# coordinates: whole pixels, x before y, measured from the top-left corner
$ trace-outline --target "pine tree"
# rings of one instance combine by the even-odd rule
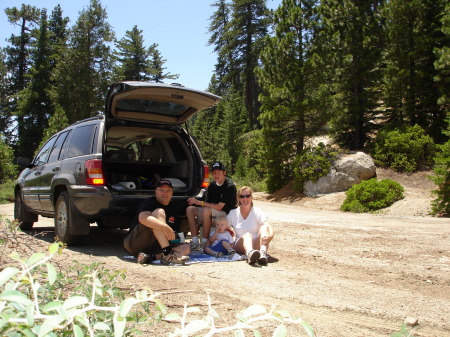
[[[107,14],[99,0],[91,0],[88,8],[82,10],[75,25],[71,30],[69,35],[68,48],[64,50],[60,61],[55,69],[53,78],[56,83],[55,99],[57,104],[61,106],[65,112],[70,123],[95,115],[103,111],[105,97],[111,82],[113,62],[113,56],[109,45],[114,39],[114,33],[111,26],[107,21]]]
[[[444,36],[440,28],[442,24],[440,20],[443,13],[443,1],[427,0],[392,0],[387,3],[384,14],[387,42],[385,53],[386,70],[384,77],[384,96],[390,123],[396,126],[405,124],[411,126],[417,124],[423,128],[436,140],[440,139],[442,127],[445,123],[445,113],[442,107],[438,105],[439,90],[434,82],[437,72],[434,66],[435,56],[433,51],[437,47],[442,47]]]
[[[9,76],[8,85],[6,94],[9,98],[6,101],[2,112],[6,118],[16,113],[17,109],[17,100],[15,95],[26,87],[28,80],[26,76],[28,74],[30,66],[30,46],[32,38],[32,32],[39,19],[39,10],[35,7],[23,4],[20,9],[14,7],[5,9],[9,22],[20,27],[20,33],[18,36],[12,35],[7,41],[11,44],[5,50],[7,55],[6,64]],[[7,133],[17,139],[9,139],[5,141],[14,145],[22,136],[22,129],[23,121],[21,116],[17,116],[16,120],[17,129]]]
[[[167,60],[163,58],[160,52],[157,48],[159,44],[152,44],[150,48],[150,57],[151,55],[150,65],[148,71],[151,75],[151,81],[158,83],[162,83],[166,79],[175,80],[179,78],[179,74],[171,74],[168,72],[164,72],[167,68],[163,66]]]
[[[306,137],[317,134],[318,130],[325,120],[326,115],[316,109],[320,102],[315,102],[314,90],[311,85],[316,74],[311,58],[313,34],[316,20],[314,0],[284,0],[281,5],[275,12],[274,20],[275,26],[275,36],[266,38],[265,47],[261,54],[262,67],[257,72],[263,92],[260,96],[263,112],[260,117],[263,128],[268,166],[268,185],[269,191],[274,191],[286,183],[292,171],[291,164],[297,154],[303,150]]]
[[[151,49],[145,48],[144,44],[143,31],[141,30],[135,25],[131,31],[126,31],[124,38],[116,42],[116,50],[114,53],[117,58],[119,64],[116,66],[115,71],[117,80],[138,81],[148,81],[151,77],[148,71],[150,60],[149,61]]]
[[[323,25],[323,33],[321,40],[326,39],[325,48],[322,49],[322,56],[329,65],[328,79],[331,83],[332,99],[332,106],[330,112],[333,117],[331,121],[331,130],[339,143],[351,149],[361,149],[365,146],[369,134],[376,128],[379,103],[380,97],[379,90],[381,74],[380,70],[381,52],[383,45],[381,24],[379,11],[382,1],[366,0],[359,1],[353,0],[326,0],[321,3],[321,17],[320,21]]]
[[[234,89],[243,93],[244,104],[247,111],[251,130],[257,126],[257,119],[259,115],[259,106],[257,100],[260,91],[256,80],[255,69],[258,65],[259,57],[262,45],[262,40],[268,32],[268,28],[270,21],[270,13],[266,6],[266,0],[233,0],[231,5],[232,13],[232,18],[228,25],[225,38],[228,42],[227,49],[222,51],[225,55],[231,52],[232,66],[232,70],[236,72],[232,77],[241,79]]]
[[[32,55],[32,66],[28,75],[30,80],[26,88],[18,92],[19,102],[17,110],[17,114],[21,123],[17,126],[21,136],[18,143],[18,153],[22,156],[27,157],[31,157],[43,136],[43,131],[48,124],[48,119],[52,114],[54,110],[51,102],[50,93],[52,86],[51,78],[52,64],[52,51],[49,44],[49,33],[47,25],[47,14],[45,9],[41,11],[41,17],[38,31],[38,35]]]

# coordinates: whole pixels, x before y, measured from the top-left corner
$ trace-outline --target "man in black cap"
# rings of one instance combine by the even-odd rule
[[[211,170],[214,181],[208,187],[205,201],[194,198],[188,199],[188,205],[186,213],[192,238],[190,249],[193,250],[203,251],[207,243],[212,223],[212,217],[216,218],[222,216],[226,216],[230,210],[237,207],[236,195],[237,191],[234,183],[230,178],[226,177],[226,173],[225,166],[220,162],[216,162],[212,165]],[[202,242],[199,242],[199,228],[197,223],[203,223],[203,235]]]
[[[162,179],[156,184],[155,196],[147,199],[143,202],[138,213],[138,223],[124,239],[124,247],[130,255],[136,256],[139,263],[144,264],[149,263],[153,260],[160,259],[162,264],[184,264],[189,258],[190,249],[188,244],[170,244],[170,241],[175,240],[175,234],[179,232],[179,208],[171,200],[173,193],[172,183],[166,179]]]

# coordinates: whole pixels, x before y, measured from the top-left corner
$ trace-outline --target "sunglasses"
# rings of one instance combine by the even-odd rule
[[[239,195],[239,198],[249,198],[253,195],[248,194],[246,195]]]

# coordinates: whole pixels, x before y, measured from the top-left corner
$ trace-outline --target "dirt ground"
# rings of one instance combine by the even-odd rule
[[[344,193],[336,193],[316,198],[306,198],[295,194],[289,186],[273,195],[255,192],[255,204],[264,210],[275,230],[276,235],[269,252],[271,257],[267,266],[250,266],[244,261],[221,263],[203,263],[177,267],[152,265],[142,266],[122,258],[126,254],[121,245],[125,230],[101,230],[92,224],[91,234],[82,246],[67,248],[58,263],[68,263],[73,260],[88,264],[96,261],[104,263],[111,269],[126,269],[125,289],[147,289],[167,293],[160,296],[171,312],[182,313],[183,305],[200,307],[200,314],[188,314],[188,320],[204,317],[207,311],[207,295],[211,297],[212,305],[219,315],[216,326],[228,326],[236,321],[235,314],[253,303],[288,311],[291,315],[302,318],[313,327],[317,336],[327,337],[342,336],[362,336],[369,337],[388,336],[399,329],[405,320],[418,324],[412,329],[415,336],[438,337],[450,336],[450,219],[429,216],[431,196],[429,191],[435,187],[426,177],[430,172],[421,172],[408,176],[396,174],[391,171],[377,169],[378,179],[390,178],[399,182],[405,187],[405,199],[376,214],[348,214],[338,210],[345,197]],[[53,220],[40,217],[33,231],[23,235],[32,235],[36,232],[44,234],[39,240],[46,244],[53,241]],[[180,323],[161,322],[146,329],[145,336],[168,336]],[[298,325],[288,324],[288,336],[307,336]],[[13,204],[0,205],[0,213],[12,218]],[[262,335],[271,337],[275,324],[264,324]]]

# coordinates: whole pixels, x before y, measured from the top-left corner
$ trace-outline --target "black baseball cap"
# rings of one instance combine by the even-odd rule
[[[157,183],[156,187],[159,187],[163,185],[167,185],[171,188],[173,188],[171,181],[167,179],[162,179]]]
[[[218,170],[226,171],[225,170],[225,165],[224,167],[223,163],[217,161],[217,162],[214,163],[211,168],[211,171]]]

